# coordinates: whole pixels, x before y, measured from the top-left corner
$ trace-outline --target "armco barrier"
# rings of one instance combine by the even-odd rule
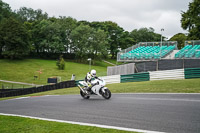
[[[155,80],[160,80],[175,79],[184,79],[185,75],[184,77],[184,69],[173,69],[175,70],[170,70],[156,71],[152,71],[148,72],[150,73],[150,81]]]
[[[101,77],[102,78],[104,78],[107,84],[129,82],[134,82],[154,80],[160,80],[177,79],[181,79],[200,78],[200,68],[187,68],[185,69],[178,69],[170,70],[154,71],[139,73],[124,75],[117,75]],[[76,83],[77,85],[79,81],[83,81],[84,80],[80,80],[76,81]],[[120,77],[120,81],[119,79]]]
[[[48,85],[44,86],[36,87],[21,89],[1,89],[0,92],[0,98],[5,97],[17,96],[22,95],[30,94],[40,92],[51,90],[60,89],[64,88],[75,87],[75,81],[73,80],[71,81],[66,81],[62,82],[52,85]]]
[[[121,83],[126,82],[132,82],[145,81],[149,81],[150,77],[149,76],[149,72],[146,72],[142,73],[138,73],[125,75],[121,75]]]
[[[113,76],[109,76],[99,77],[105,80],[106,84],[120,83],[120,75],[111,75]]]
[[[186,68],[185,70],[184,68],[185,78],[185,79],[198,78],[200,78],[200,68]]]
[[[76,80],[75,83],[76,86],[78,86],[79,81],[85,81],[83,80]]]
[[[106,83],[107,84],[120,83],[120,75],[111,75],[113,76],[108,76],[98,77],[104,79]],[[77,80],[76,82],[76,86],[77,86],[79,81],[84,81],[82,80]]]

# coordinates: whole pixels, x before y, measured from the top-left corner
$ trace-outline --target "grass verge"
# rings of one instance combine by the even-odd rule
[[[134,82],[115,84],[109,85],[107,86],[111,89],[112,93],[200,93],[200,78],[196,79],[192,79],[174,80],[162,80],[152,81],[138,82]]]
[[[112,129],[107,129],[95,127],[85,126],[83,126],[72,124],[63,123],[46,121],[27,118],[18,117],[14,116],[4,116],[0,115],[0,132],[3,133],[84,133],[92,133],[90,132],[99,133],[103,133],[101,132],[110,133],[128,133],[128,131],[124,131]]]

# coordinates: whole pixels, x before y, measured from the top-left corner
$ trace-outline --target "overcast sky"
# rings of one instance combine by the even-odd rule
[[[49,16],[70,16],[78,20],[86,20],[91,22],[94,21],[111,21],[115,22],[125,30],[130,31],[144,27],[150,27],[154,28],[156,33],[160,33],[160,29],[162,28],[166,29],[164,30],[163,35],[169,38],[177,33],[186,33],[186,31],[182,30],[180,21],[181,19],[181,11],[186,11],[188,8],[188,4],[193,0],[2,0],[9,4],[13,10],[18,9],[23,6],[35,9],[41,9],[49,14]]]

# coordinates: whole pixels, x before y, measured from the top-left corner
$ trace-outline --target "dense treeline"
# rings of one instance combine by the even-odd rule
[[[0,0],[0,53],[1,57],[13,59],[18,58],[22,58],[27,55],[34,57],[34,56],[43,57],[49,57],[58,58],[61,53],[67,58],[74,58],[82,60],[89,57],[94,58],[106,58],[109,54],[115,59],[117,53],[120,49],[124,49],[135,44],[140,41],[160,41],[160,35],[155,33],[154,32],[153,28],[142,28],[138,30],[134,30],[131,32],[126,31],[116,23],[109,21],[101,22],[97,22],[77,21],[76,19],[69,17],[61,16],[58,18],[54,17],[50,17],[40,9],[36,10],[29,8],[23,7],[15,11],[12,11],[9,6],[9,5]]]
[[[88,58],[106,58],[110,54],[112,58],[116,58],[117,53],[120,49],[124,49],[133,45],[138,42],[155,41],[160,41],[160,34],[155,33],[153,28],[147,28],[135,29],[130,32],[126,31],[116,23],[111,21],[99,22],[78,21],[74,18],[70,17],[61,16],[57,18],[55,17],[49,17],[48,14],[39,9],[35,10],[30,8],[22,7],[18,10],[12,11],[9,5],[0,0],[0,58],[8,58],[12,59],[23,58],[26,56],[32,57],[49,58],[58,58],[62,54],[64,58],[68,58],[82,60]],[[195,32],[195,30],[191,30],[191,26],[186,23],[187,18],[184,19],[188,15],[183,15],[183,27],[186,29],[189,27],[191,34]],[[178,38],[175,37],[170,40],[175,40]]]

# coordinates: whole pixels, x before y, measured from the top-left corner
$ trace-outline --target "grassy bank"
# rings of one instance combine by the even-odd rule
[[[0,115],[0,132],[3,133],[92,133],[90,132],[99,133],[105,132],[108,133],[128,133],[127,131],[123,131],[111,129],[107,129],[94,127],[86,126],[81,126],[73,124],[69,124],[56,122],[52,122],[48,121],[40,120],[25,118],[10,116],[4,116]]]
[[[2,60],[1,58],[0,63],[0,79],[5,80],[23,82],[27,83],[42,84],[46,84],[47,82],[47,78],[55,76],[59,76],[62,80],[66,81],[71,79],[72,74],[76,74],[76,79],[83,79],[86,74],[89,70],[89,65],[87,64],[82,64],[74,62],[68,61],[67,60],[65,66],[65,70],[58,70],[55,60],[46,60],[36,59],[16,60]],[[101,76],[106,75],[107,71],[107,67],[109,64],[104,63],[100,61],[97,61],[95,67],[93,64],[91,68],[97,70],[97,74]],[[39,72],[38,72],[41,68],[42,72],[40,75],[40,79],[39,76]],[[34,80],[34,76],[38,76],[38,78]]]

